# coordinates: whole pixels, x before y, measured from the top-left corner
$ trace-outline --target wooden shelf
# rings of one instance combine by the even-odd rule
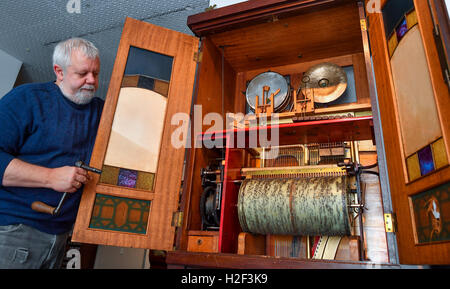
[[[308,144],[309,143],[322,143],[348,141],[373,140],[373,116],[365,116],[359,117],[336,119],[309,121],[275,125],[252,127],[241,129],[235,129],[213,132],[203,133],[200,137],[204,140],[211,140],[229,138],[234,134],[234,144],[227,142],[227,146],[237,147],[237,141],[239,137],[245,136],[246,146],[249,145],[248,140],[252,133],[267,132],[267,138],[270,142],[271,134],[278,130],[279,136],[279,145],[286,145],[294,143]]]

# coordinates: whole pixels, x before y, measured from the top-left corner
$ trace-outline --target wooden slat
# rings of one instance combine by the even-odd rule
[[[154,193],[147,191],[140,190],[136,189],[132,189],[114,186],[112,185],[102,184],[98,184],[95,189],[96,189],[96,193],[98,193],[119,197],[123,197],[135,199],[146,200],[150,200],[150,201],[154,199]]]
[[[353,64],[355,55],[346,55],[334,57],[326,58],[318,60],[309,61],[289,64],[285,65],[280,65],[276,64],[271,66],[258,69],[251,70],[245,71],[245,76],[247,81],[249,81],[259,74],[265,72],[270,71],[274,71],[283,75],[301,74],[305,72],[310,68],[315,65],[325,62],[330,62],[340,66],[349,66]]]
[[[372,140],[372,127],[373,125],[371,116],[360,117],[336,119],[322,120],[283,124],[263,127],[267,130],[268,140],[271,140],[271,133],[272,129],[279,129],[279,145],[288,145],[298,143],[306,144],[311,143],[323,143],[344,141],[367,140]],[[219,138],[223,138],[230,133],[238,134],[234,138],[235,143],[241,132],[245,132],[246,141],[248,146],[249,138],[249,131],[256,131],[256,127],[243,129],[222,131],[208,132],[203,135],[204,139]],[[237,147],[236,143],[230,144],[233,147]]]
[[[246,1],[218,9],[214,9],[206,12],[193,15],[188,17],[187,23],[191,30],[198,36],[202,36],[221,31],[258,23],[265,22],[272,19],[274,15],[281,17],[285,17],[289,15],[296,14],[307,13],[312,11],[326,8],[333,4],[349,2],[355,2],[355,0],[303,0],[299,1],[277,0],[255,0],[251,1]]]
[[[276,258],[264,256],[244,256],[233,254],[212,254],[188,252],[177,252],[167,252],[166,262],[169,267],[182,265],[184,269],[187,267],[196,268],[194,267],[215,268],[246,269],[250,268],[255,269],[366,269],[373,268],[396,269],[400,269],[399,265],[388,264],[384,263],[349,261],[338,261],[312,260],[289,258]]]

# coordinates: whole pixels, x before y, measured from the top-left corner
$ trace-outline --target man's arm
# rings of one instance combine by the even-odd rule
[[[33,116],[32,105],[29,101],[35,99],[32,95],[28,97],[27,92],[22,87],[14,89],[6,95],[0,101],[0,122],[2,130],[2,137],[0,137],[0,186],[32,187],[47,188],[62,192],[74,192],[83,184],[90,179],[86,171],[80,168],[66,166],[52,169],[28,163],[16,158],[19,149],[31,128],[33,120],[31,116]]]
[[[5,186],[32,187],[49,188],[59,192],[66,192],[73,193],[89,180],[91,179],[86,170],[76,167],[66,166],[53,169],[35,165],[25,162],[15,158],[10,162],[6,168],[3,176],[2,185]]]

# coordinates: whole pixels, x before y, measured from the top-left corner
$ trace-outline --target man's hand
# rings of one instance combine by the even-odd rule
[[[27,163],[18,159],[13,159],[9,164],[5,170],[2,182],[2,186],[30,187],[43,188],[49,188],[59,192],[67,192],[72,193],[79,189],[82,185],[87,183],[91,178],[86,170],[77,167],[67,166],[51,169]]]
[[[68,166],[63,167],[51,169],[49,180],[50,184],[49,186],[54,190],[60,192],[67,192],[72,193],[78,190],[82,185],[87,183],[91,178],[86,170],[81,168]]]

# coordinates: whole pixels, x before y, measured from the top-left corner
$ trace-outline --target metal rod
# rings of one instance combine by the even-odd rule
[[[59,212],[61,207],[65,200],[66,200],[67,196],[67,194],[69,193],[65,192],[59,202],[57,206],[53,212],[52,215],[57,215]]]
[[[360,245],[360,258],[361,260],[365,260],[365,256],[364,239],[363,219],[362,216],[362,207],[361,210],[358,214],[359,225],[360,237],[361,242]],[[361,180],[360,176],[360,172],[356,171],[356,178],[357,194],[358,202],[359,204],[363,204],[362,199],[361,201],[362,197],[360,182]]]
[[[307,255],[307,259],[311,259],[310,242],[310,237],[308,234],[306,237],[306,245]]]
[[[362,204],[349,204],[351,205],[347,205],[347,207],[354,208],[362,208],[365,206]]]

